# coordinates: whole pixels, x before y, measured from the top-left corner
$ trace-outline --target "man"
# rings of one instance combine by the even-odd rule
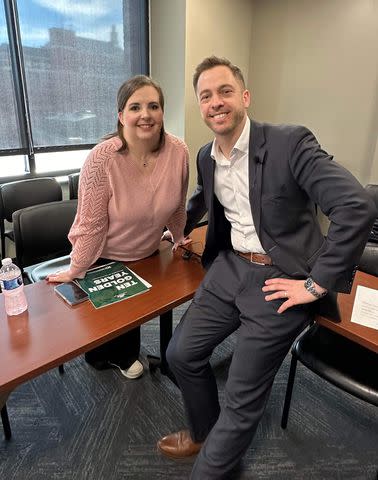
[[[193,82],[203,120],[215,134],[215,140],[201,149],[197,157],[198,185],[188,204],[187,234],[208,211],[208,230],[203,262],[208,271],[192,303],[176,330],[167,351],[167,358],[183,394],[189,429],[169,435],[158,442],[159,451],[170,457],[181,458],[199,453],[191,474],[193,480],[227,479],[250,444],[265,408],[275,375],[295,338],[310,321],[315,311],[329,306],[333,292],[350,292],[356,267],[376,214],[375,207],[355,178],[323,151],[310,131],[300,126],[275,126],[251,121],[246,114],[251,100],[240,69],[225,59],[209,56],[197,67]],[[214,348],[237,329],[238,336],[225,389],[224,405],[220,409],[216,383],[209,361]],[[330,223],[327,238],[322,235],[316,216],[316,204],[328,216]]]

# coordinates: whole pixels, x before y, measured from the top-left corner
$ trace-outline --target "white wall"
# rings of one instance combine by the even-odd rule
[[[202,121],[192,86],[192,75],[197,64],[205,57],[213,54],[228,57],[242,68],[247,76],[249,71],[252,12],[252,2],[247,0],[150,0],[151,44],[151,74],[162,84],[167,102],[165,117],[165,124],[168,131],[184,137],[189,147],[191,158],[191,170],[189,192],[193,191],[196,181],[195,159],[199,147],[211,139],[212,135]]]
[[[378,114],[378,0],[331,0],[327,1],[297,0],[254,0],[251,52],[250,87],[252,93],[252,107],[254,118],[275,123],[301,123],[312,129],[325,149],[334,155],[335,159],[351,171],[363,183],[378,182],[377,148]]]
[[[369,180],[369,183],[378,183],[378,137],[376,142],[374,154],[372,164],[371,172]],[[377,129],[378,131],[378,127],[377,125]]]
[[[195,183],[195,157],[199,147],[211,139],[212,135],[201,119],[192,86],[192,77],[195,66],[205,57],[212,54],[226,57],[242,68],[252,95],[252,115],[258,120],[276,123],[300,123],[312,129],[325,149],[334,155],[336,160],[354,173],[362,183],[378,183],[378,0],[151,0],[151,72],[162,84],[167,98],[166,129],[185,138],[191,153],[191,173],[190,192]]]
[[[185,37],[186,33],[185,28],[186,4],[186,0],[150,0],[150,36],[151,40],[150,61],[150,66],[151,76],[161,84],[165,98],[165,127],[167,131],[181,138],[184,138],[185,132],[184,126],[185,114],[184,110],[185,104]]]
[[[211,131],[206,127],[201,119],[197,102],[192,85],[192,77],[196,66],[207,56],[214,55],[228,58],[242,69],[248,78],[250,55],[250,45],[252,30],[252,2],[248,0],[187,0],[186,19],[186,64],[185,87],[185,139],[189,147],[192,159],[192,170],[189,191],[194,188],[196,179],[195,164],[195,159],[198,149],[213,138]]]

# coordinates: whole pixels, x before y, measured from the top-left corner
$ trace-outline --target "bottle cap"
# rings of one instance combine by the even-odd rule
[[[8,265],[12,263],[12,259],[10,258],[5,258],[3,259],[2,260],[2,265]]]

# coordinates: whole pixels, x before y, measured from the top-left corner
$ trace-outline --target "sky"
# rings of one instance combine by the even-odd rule
[[[116,26],[121,47],[123,35],[122,6],[122,0],[17,0],[22,42],[24,46],[38,47],[46,44],[48,40],[48,28],[53,27],[63,28],[75,31],[77,36],[108,41],[110,40],[110,33],[112,25]],[[8,42],[3,3],[0,1],[0,44]]]

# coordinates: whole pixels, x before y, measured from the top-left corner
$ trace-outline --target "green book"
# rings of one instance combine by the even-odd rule
[[[77,279],[76,281],[79,285],[89,296],[91,302],[95,308],[100,308],[129,298],[147,291],[150,289],[151,285],[140,277],[121,262],[111,262],[111,263],[89,270],[83,279]]]

